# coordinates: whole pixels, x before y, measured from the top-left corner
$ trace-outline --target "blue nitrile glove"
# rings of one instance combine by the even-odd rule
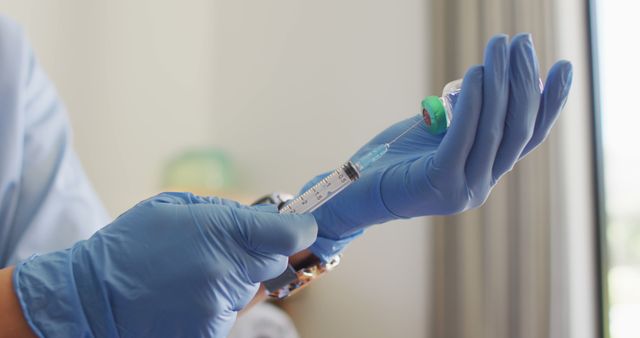
[[[278,276],[287,267],[287,256],[303,249],[312,243],[316,234],[316,223],[311,215],[280,215],[273,206],[252,208],[222,199],[200,197],[185,193],[165,193],[140,203],[87,240],[79,242],[70,249],[33,257],[19,264],[14,271],[14,284],[26,319],[39,337],[226,337],[239,310],[249,302],[258,290],[258,283]]]
[[[395,219],[429,215],[449,215],[480,206],[487,198],[492,188],[502,176],[513,168],[516,163],[545,139],[565,102],[571,85],[572,73],[571,63],[564,61],[557,62],[549,72],[544,91],[540,93],[538,64],[530,35],[523,34],[514,37],[510,44],[504,35],[493,37],[486,47],[484,65],[472,67],[465,76],[460,97],[454,108],[452,124],[445,134],[437,136],[428,133],[424,124],[413,129],[393,144],[385,155],[370,167],[360,179],[314,212],[319,228],[318,239],[311,248],[316,255],[324,259],[338,252],[367,226]],[[375,137],[352,157],[357,158],[374,147],[390,141],[423,117],[415,116],[390,127]],[[322,175],[305,185],[304,190],[317,182]]]

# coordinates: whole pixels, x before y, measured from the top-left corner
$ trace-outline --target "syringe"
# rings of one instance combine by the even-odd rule
[[[418,125],[423,124],[428,132],[434,134],[442,133],[448,126],[450,115],[446,114],[445,100],[435,97],[427,103],[431,104],[426,108],[424,101],[422,115],[409,127],[390,141],[373,147],[373,149],[355,159],[348,161],[311,187],[295,198],[289,201],[280,208],[279,212],[283,214],[302,214],[312,212],[328,201],[361,177],[364,171],[381,158],[388,152],[392,144]],[[317,274],[332,269],[339,263],[339,256],[335,256],[321,267],[315,267],[311,269],[304,269],[297,271],[290,265],[280,276],[263,283],[271,296],[277,298],[284,298],[292,292],[302,287]],[[428,109],[435,108],[439,110],[434,112]]]
[[[357,159],[348,161],[307,190],[295,198],[284,205],[279,211],[281,213],[289,213],[300,214],[312,212],[329,200],[352,183],[359,179],[362,173],[385,154],[393,143],[416,126],[423,122],[423,118],[418,121],[399,135],[389,142],[376,146],[370,151]]]
[[[441,97],[431,96],[422,101],[422,118],[389,142],[377,146],[363,156],[356,160],[347,162],[300,195],[286,204],[280,209],[280,213],[294,213],[299,214],[312,212],[358,179],[364,170],[384,155],[393,143],[423,121],[428,132],[435,135],[444,133],[450,124],[453,108],[461,90],[462,80],[457,80],[449,83],[445,86]]]

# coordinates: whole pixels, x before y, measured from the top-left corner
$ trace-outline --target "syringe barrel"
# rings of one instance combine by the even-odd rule
[[[352,162],[348,162],[343,165],[324,178],[300,195],[283,206],[279,211],[281,213],[289,213],[302,214],[312,212],[322,205],[334,196],[359,178],[360,172]]]

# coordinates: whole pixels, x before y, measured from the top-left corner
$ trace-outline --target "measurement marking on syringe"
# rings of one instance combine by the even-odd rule
[[[357,161],[355,162],[348,162],[334,171],[311,187],[296,198],[288,202],[281,210],[282,213],[305,213],[312,212],[324,203],[332,198],[337,194],[359,178],[362,170],[379,158],[387,151],[388,145],[382,145],[369,155],[365,157],[366,163]]]

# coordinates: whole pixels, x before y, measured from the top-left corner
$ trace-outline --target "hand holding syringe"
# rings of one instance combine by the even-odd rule
[[[496,36],[487,44],[483,65],[471,67],[466,74],[459,90],[460,82],[447,85],[443,97],[426,98],[422,103],[423,114],[399,122],[382,131],[352,156],[351,167],[361,164],[358,181],[354,184],[345,170],[334,171],[342,191],[334,187],[323,197],[324,186],[311,188],[327,178],[327,173],[307,183],[298,199],[283,208],[282,212],[299,212],[312,210],[319,226],[318,240],[310,249],[319,257],[327,257],[338,251],[342,242],[368,226],[396,219],[432,215],[447,215],[477,207],[483,203],[496,183],[522,158],[539,145],[549,133],[567,98],[571,84],[572,67],[568,61],[559,61],[548,71],[543,92],[540,87],[540,74],[530,35],[522,34],[510,40],[505,35]]]
[[[393,143],[417,126],[424,123],[431,134],[443,134],[450,124],[454,106],[461,89],[462,80],[457,80],[447,84],[444,88],[442,97],[430,96],[422,101],[423,112],[422,110],[423,119],[420,119],[389,142],[375,146],[372,150],[356,159],[347,162],[294,199],[290,201],[280,209],[280,213],[294,213],[299,214],[312,212],[358,179],[367,168],[387,153]]]
[[[285,204],[279,211],[281,213],[292,213],[299,214],[312,212],[329,200],[352,183],[359,179],[364,170],[383,156],[389,149],[395,140],[378,146],[363,156],[356,160],[347,162],[294,199]],[[415,126],[423,121],[418,121]],[[404,132],[406,132],[414,127],[412,127]]]
[[[422,102],[423,114],[398,122],[380,133],[358,151],[351,161],[327,175],[322,175],[306,184],[302,194],[281,208],[281,213],[297,213],[312,212],[318,224],[318,239],[309,249],[316,256],[327,262],[364,229],[372,225],[396,219],[432,215],[448,215],[480,206],[486,199],[494,186],[516,163],[539,145],[549,133],[566,100],[571,86],[572,68],[568,61],[560,61],[549,70],[544,89],[541,94],[539,68],[530,35],[521,33],[510,41],[506,35],[495,36],[487,45],[483,65],[470,68],[462,84],[458,81],[446,86],[443,97],[429,97]]]
[[[549,82],[552,92],[546,95],[554,100],[546,102],[551,107],[541,107],[542,122],[538,129],[534,130],[536,114],[538,110],[544,86],[539,76],[537,63],[530,36],[518,35],[511,44],[513,70],[507,69],[508,64],[506,37],[498,37],[493,39],[487,48],[487,64],[484,68],[489,86],[483,89],[482,83],[472,85],[460,114],[464,120],[472,112],[480,113],[480,109],[487,108],[485,114],[494,114],[479,119],[461,122],[469,124],[459,129],[466,129],[475,136],[482,138],[484,134],[504,135],[506,141],[518,145],[522,135],[508,135],[513,132],[532,135],[533,139],[527,144],[523,144],[517,147],[507,144],[503,147],[509,152],[518,151],[518,156],[507,156],[506,164],[500,164],[497,170],[504,171],[499,175],[491,174],[498,178],[507,170],[511,168],[520,157],[534,148],[546,135],[566,98],[570,84],[567,80],[571,70],[570,64],[566,62],[559,62],[550,73]],[[314,211],[352,183],[359,179],[364,171],[385,155],[395,142],[420,125],[425,136],[421,141],[439,138],[447,131],[453,118],[456,105],[461,96],[463,80],[459,79],[444,86],[441,97],[429,96],[422,101],[422,117],[409,123],[403,122],[405,128],[390,141],[367,145],[371,150],[354,158],[337,169],[285,205],[279,212],[283,213],[302,213]],[[488,146],[490,150],[483,158],[475,160],[490,165],[493,158],[498,158],[500,145],[495,144],[497,140],[486,139],[483,144],[472,145],[477,148]],[[505,136],[502,129],[510,123],[513,127]],[[483,201],[488,193],[487,189],[481,194],[474,194]],[[520,116],[508,116],[507,110],[520,114]],[[507,107],[517,101],[519,107]],[[429,147],[425,147],[423,155],[428,155]],[[531,115],[521,114],[519,110],[527,111]],[[446,154],[442,156],[456,157],[456,154]],[[518,119],[514,121],[506,120],[507,118]],[[481,93],[490,97],[480,97]],[[464,148],[452,151],[461,152]],[[550,116],[544,116],[548,110]],[[521,130],[513,129],[520,126]],[[464,164],[457,169],[464,168]],[[534,132],[529,134],[528,129]]]

